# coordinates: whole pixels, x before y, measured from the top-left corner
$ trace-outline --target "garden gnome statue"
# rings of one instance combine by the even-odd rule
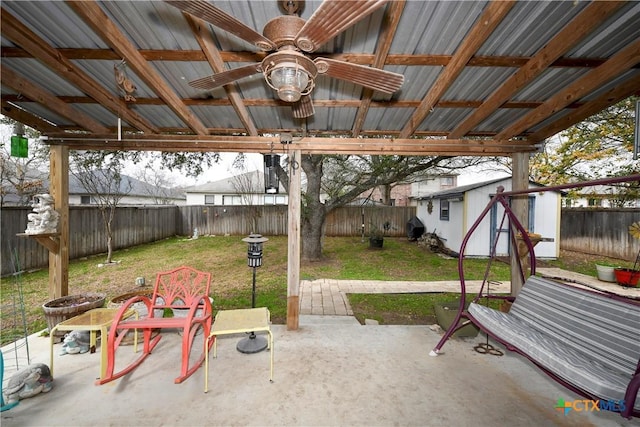
[[[32,204],[33,212],[27,215],[28,219],[27,229],[25,231],[26,234],[34,234],[53,233],[57,232],[57,228],[59,217],[59,213],[54,208],[54,200],[52,196],[48,194],[40,194],[34,196],[34,200]]]
[[[36,363],[30,365],[14,374],[10,379],[8,385],[3,391],[7,404],[18,401],[22,399],[32,397],[40,393],[45,393],[51,390],[53,380],[51,376],[49,367],[41,363]]]

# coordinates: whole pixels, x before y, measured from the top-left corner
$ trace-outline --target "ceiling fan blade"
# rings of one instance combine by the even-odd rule
[[[366,66],[325,58],[317,58],[314,62],[316,63],[319,73],[323,73],[331,77],[355,83],[368,88],[389,94],[393,93],[400,89],[404,80],[404,75]]]
[[[227,84],[251,75],[261,72],[261,63],[256,63],[246,66],[237,68],[219,73],[206,77],[194,80],[188,83],[189,85],[195,88],[205,90],[210,90]]]
[[[291,108],[293,117],[301,119],[309,117],[314,115],[315,113],[314,107],[312,101],[311,96],[307,95],[303,95],[299,101],[291,104]]]
[[[231,33],[265,51],[271,51],[276,49],[276,45],[270,40],[230,15],[214,6],[210,2],[197,0],[191,1],[182,1],[164,0],[169,4],[196,17],[204,20],[214,25],[219,28]]]
[[[355,1],[333,0],[325,0],[300,30],[296,36],[295,42],[297,47],[306,52],[313,52],[323,44],[340,33],[387,3],[389,0],[359,0]]]

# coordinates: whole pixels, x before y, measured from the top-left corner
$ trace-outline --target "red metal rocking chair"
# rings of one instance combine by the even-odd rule
[[[120,308],[114,319],[106,341],[103,345],[107,345],[107,367],[105,377],[95,383],[104,384],[121,377],[134,369],[150,354],[161,338],[161,333],[152,339],[152,330],[157,329],[177,328],[182,330],[182,363],[180,376],[175,379],[174,383],[180,383],[186,379],[202,365],[205,356],[204,345],[202,356],[189,368],[189,357],[196,333],[201,326],[203,330],[206,344],[210,331],[212,319],[212,307],[209,297],[211,274],[199,271],[189,267],[184,266],[157,274],[152,299],[145,296],[137,296],[130,299]],[[136,360],[118,372],[114,372],[116,351],[129,330],[142,330],[144,343],[142,353]],[[146,306],[148,315],[144,318],[131,320],[124,319],[124,315],[134,304],[142,301]],[[153,314],[155,310],[162,310],[167,309],[188,311],[186,317],[175,317],[169,318],[157,317]],[[212,339],[208,347],[213,345]]]

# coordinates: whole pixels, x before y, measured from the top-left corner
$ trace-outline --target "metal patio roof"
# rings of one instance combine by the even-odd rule
[[[6,1],[1,2],[1,70],[2,114],[42,131],[52,144],[64,144],[73,149],[127,149],[181,151],[228,151],[267,152],[279,146],[281,133],[292,133],[294,146],[306,153],[353,153],[431,155],[505,155],[536,150],[541,141],[640,90],[640,1],[392,1],[338,35],[312,54],[377,67],[404,75],[403,87],[391,96],[321,75],[312,94],[316,114],[306,119],[293,119],[289,107],[256,75],[208,92],[191,88],[188,81],[262,60],[266,54],[237,37],[160,1]],[[268,20],[282,14],[276,0],[260,1],[214,1],[215,5],[260,33]],[[115,82],[114,66],[119,66],[136,85],[135,102],[125,102]],[[307,20],[322,2],[307,0],[301,17]],[[200,47],[199,38],[209,40],[207,53]],[[194,34],[190,20],[205,31]],[[219,55],[221,63],[207,61]]]

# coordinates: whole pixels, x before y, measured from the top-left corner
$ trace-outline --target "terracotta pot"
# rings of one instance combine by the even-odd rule
[[[628,268],[615,268],[614,271],[617,283],[622,286],[633,287],[637,287],[640,280],[640,270],[635,270]]]

